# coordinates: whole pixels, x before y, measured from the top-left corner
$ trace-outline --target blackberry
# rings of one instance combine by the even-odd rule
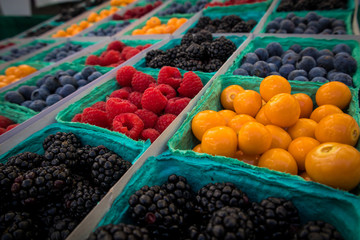
[[[37,212],[37,219],[39,219],[40,228],[45,230],[45,232],[48,232],[49,228],[53,225],[54,221],[64,216],[66,211],[65,209],[62,201],[53,201],[46,204],[40,208]]]
[[[78,160],[77,164],[80,170],[85,173],[89,171],[90,167],[93,163],[95,159],[97,156],[105,153],[111,151],[102,145],[95,147],[89,146],[91,145],[87,145],[85,146],[77,149],[77,152]]]
[[[242,20],[239,16],[235,15],[226,15],[228,16],[223,16],[221,19],[221,21],[227,23],[230,27],[231,28],[238,24],[239,22],[243,22],[243,18]]]
[[[72,145],[77,148],[81,146],[81,144],[78,138],[73,133],[69,132],[70,133],[60,132],[55,133],[57,134],[48,135],[43,142],[43,147],[45,151],[52,145],[54,144],[58,146],[62,145],[61,144],[61,142],[66,142]]]
[[[137,226],[120,223],[120,224],[115,225],[111,224],[99,227],[86,239],[88,240],[109,239],[117,239],[120,235],[122,237],[118,239],[124,239],[143,240],[150,240],[149,232],[146,228],[142,228]]]
[[[216,28],[223,22],[219,19],[214,19],[210,21],[210,24],[216,27]]]
[[[79,222],[76,220],[66,217],[55,221],[53,225],[50,228],[48,232],[48,240],[63,240],[67,238],[71,232],[75,229]]]
[[[194,224],[190,226],[185,233],[185,235],[184,239],[187,240],[208,240],[208,237],[206,233],[206,226],[197,224]]]
[[[322,221],[311,221],[302,226],[301,228],[297,233],[295,236],[294,240],[311,240],[315,239],[328,240],[342,240],[344,239],[340,233],[338,232],[334,226],[328,223],[326,223]]]
[[[217,27],[216,27],[212,25],[209,25],[207,26],[203,29],[212,33],[215,33],[217,31]]]
[[[250,29],[248,24],[245,22],[240,22],[231,29],[231,32],[237,33],[237,32],[241,33],[242,32],[248,32],[252,29]]]
[[[106,193],[99,188],[91,186],[89,182],[85,180],[77,183],[75,188],[69,193],[65,195],[64,200],[65,198],[65,205],[72,217],[77,218],[75,219],[81,220],[93,209]]]
[[[29,213],[25,212],[16,212],[10,211],[0,216],[0,234],[1,232],[0,238],[4,240],[7,239],[28,239],[26,240],[38,239],[37,232],[37,226],[35,222],[31,218]]]
[[[192,43],[186,50],[186,52],[189,58],[196,59],[200,59],[204,57],[206,53],[205,47],[202,46],[198,44],[194,43]]]
[[[98,155],[94,160],[94,162],[91,167],[91,175],[96,186],[101,187],[104,191],[108,191],[125,173],[132,165],[129,161],[124,160],[116,154],[110,151],[103,154]]]
[[[148,52],[147,52],[145,57],[146,63],[148,63],[154,58],[157,56],[161,55],[165,55],[165,52],[164,51],[159,49],[154,49],[156,50],[152,50]]]
[[[231,183],[210,183],[200,189],[196,197],[195,209],[206,219],[210,218],[215,211],[220,209],[226,206],[237,207],[243,209],[247,209],[249,205],[249,200],[246,194],[244,193],[233,184]]]
[[[184,61],[179,67],[185,70],[190,71],[203,71],[204,65],[202,61],[194,59],[189,59],[191,60]]]
[[[41,162],[43,167],[50,166],[64,166],[68,168],[75,168],[78,160],[77,148],[68,141],[56,141],[49,147],[47,149],[44,154],[45,161]]]
[[[7,164],[6,162],[6,166],[16,166],[18,169],[26,171],[41,166],[41,164],[44,160],[43,156],[40,155],[35,153],[27,152],[23,152],[25,153],[20,153],[16,155],[9,158]]]
[[[169,59],[173,59],[182,57],[186,57],[187,55],[185,51],[186,50],[186,46],[176,45],[178,46],[176,46],[172,48],[167,50],[166,53],[166,54]]]
[[[0,208],[5,207],[6,204],[9,204],[9,201],[11,197],[11,187],[14,181],[21,173],[21,172],[17,167],[13,166],[1,165],[0,168],[0,193],[1,191],[0,198]]]
[[[290,239],[294,232],[300,221],[297,208],[293,204],[292,202],[285,199],[279,198],[270,197],[261,201],[260,204],[256,203],[252,203],[252,207],[248,209],[248,214],[251,218],[254,223],[257,233],[258,239]]]
[[[170,60],[167,55],[159,55],[154,58],[148,63],[147,64],[148,67],[155,68],[162,68],[163,66],[167,66]]]
[[[188,46],[190,46],[193,41],[193,35],[195,35],[191,33],[187,33],[182,37],[181,41],[181,45],[183,45],[187,47]]]
[[[186,32],[189,33],[193,33],[191,34],[196,33],[202,30],[200,29],[202,28],[194,27],[190,29]]]
[[[222,22],[218,27],[216,32],[219,32],[219,30],[222,30],[224,33],[229,32],[231,31],[232,27],[231,25],[225,22]]]
[[[224,63],[220,60],[215,58],[213,59],[212,59],[208,62],[209,63],[205,65],[204,70],[206,72],[215,72],[220,69],[223,64]]]
[[[44,200],[46,200],[50,197],[56,197],[60,196],[66,192],[70,187],[72,183],[72,179],[70,176],[70,172],[68,169],[58,166],[52,166],[50,167],[41,167],[30,170],[18,176],[14,181],[11,187],[11,191],[14,198],[20,200],[23,205],[28,205],[37,204]]]
[[[234,43],[230,40],[226,39],[224,36],[220,36],[222,37],[216,39],[212,42],[207,50],[210,57],[213,58],[217,58],[223,61],[226,61],[232,54],[236,49],[236,47]]]
[[[209,25],[211,21],[210,17],[206,17],[207,16],[203,17],[200,17],[196,25],[194,26],[201,29],[203,29],[208,25]]]
[[[252,19],[249,20],[245,23],[248,25],[249,31],[255,27],[257,23],[258,22]]]
[[[207,227],[206,231],[209,236],[210,240],[224,239],[225,240],[235,239],[242,240],[256,240],[255,236],[254,225],[249,216],[245,212],[238,208],[234,207],[224,207],[214,213],[211,218]]]
[[[215,33],[226,33],[231,31],[228,29],[227,30],[223,29],[219,29],[215,31],[217,32]]]
[[[211,32],[204,30],[202,30],[197,33],[193,35],[193,42],[198,43],[196,44],[200,44],[204,42],[212,42],[213,40],[213,38]]]

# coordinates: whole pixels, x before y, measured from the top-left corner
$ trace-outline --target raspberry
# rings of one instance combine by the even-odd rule
[[[152,46],[151,44],[146,44],[143,46],[143,50]]]
[[[160,133],[156,130],[152,128],[147,128],[149,129],[145,129],[141,132],[140,139],[145,140],[150,139],[151,143],[153,143],[160,135]]]
[[[128,99],[129,95],[129,92],[123,89],[118,89],[120,90],[116,90],[111,93],[110,97],[113,97],[123,99]]]
[[[104,101],[100,101],[98,102],[97,102],[90,107],[106,112],[106,103]]]
[[[123,17],[120,15],[116,13],[113,15],[113,20],[123,20]]]
[[[4,128],[0,128],[0,135],[1,135],[6,132],[6,129]]]
[[[14,123],[12,120],[6,117],[0,115],[0,128],[5,128],[10,125]]]
[[[129,97],[128,98],[129,101],[136,106],[137,106],[138,109],[141,109],[142,107],[141,103],[141,99],[143,94],[139,92],[133,91],[135,92],[130,93]]]
[[[121,59],[120,53],[114,50],[109,50],[103,55],[105,56],[100,57],[101,63],[102,66],[106,66],[119,62]]]
[[[144,128],[144,124],[142,121],[136,114],[132,113],[124,113],[115,117],[113,121],[113,130],[119,132],[123,133],[127,136],[135,140],[137,140],[140,134]]]
[[[130,93],[133,91],[131,87],[123,87],[120,89],[122,89]]]
[[[202,89],[203,85],[199,76],[198,76],[194,73],[191,71],[186,73],[185,72],[184,77],[182,83],[181,83],[179,88],[177,89],[180,95],[186,97],[192,98]]]
[[[139,71],[137,71],[133,76],[132,81],[131,83],[134,90],[142,93],[149,87],[150,83],[155,82],[155,80],[151,75],[143,73]]]
[[[125,60],[127,60],[138,54],[141,50],[134,48],[133,49],[128,51],[125,56]]]
[[[163,111],[167,104],[167,98],[163,95],[159,89],[153,88],[148,88],[144,93],[142,97],[141,102],[143,108],[151,111],[155,113],[155,114],[159,114]]]
[[[6,131],[8,131],[18,126],[20,124],[12,124],[8,126],[7,125]]]
[[[134,47],[140,51],[142,51],[144,49],[143,46],[139,45],[139,46]]]
[[[125,100],[117,98],[109,98],[106,103],[106,110],[109,120],[111,121],[118,115],[122,113],[134,113],[137,109],[137,107],[133,104],[131,103],[127,100]]]
[[[132,50],[133,48],[134,47],[127,46],[124,48],[123,49],[121,53],[121,57],[124,59],[127,59],[125,57],[128,51]]]
[[[176,93],[177,94],[175,89],[173,89],[170,85],[164,84],[160,84],[155,87],[155,88],[159,89],[162,93],[168,100],[176,97]]]
[[[158,116],[154,113],[148,110],[144,109],[140,109],[135,112],[136,116],[137,114],[144,123],[144,128],[153,128],[155,125],[158,119]]]
[[[178,89],[181,83],[182,79],[181,73],[180,72],[177,68],[168,66],[165,66],[160,69],[157,80],[158,84],[167,84],[174,88],[174,89]]]
[[[85,123],[86,123],[100,127],[106,128],[110,128],[110,125],[107,116],[106,112],[102,111],[98,109],[93,108],[89,107],[91,108],[85,108],[82,114],[82,122]]]
[[[81,124],[82,120],[82,114],[77,114],[72,118],[71,122],[80,122]]]
[[[122,51],[125,46],[126,48],[126,45],[120,41],[114,41],[110,43],[107,47],[107,51],[112,50],[114,50],[120,52]]]
[[[155,129],[161,133],[169,126],[176,117],[175,115],[171,114],[164,114],[158,118],[158,120],[155,125]]]
[[[165,109],[165,113],[172,114],[176,115],[176,116],[180,114],[182,111],[188,104],[191,100],[191,99],[186,97],[184,98],[173,98],[169,100]]]
[[[95,55],[89,55],[86,60],[85,65],[100,65],[101,61],[99,57]]]

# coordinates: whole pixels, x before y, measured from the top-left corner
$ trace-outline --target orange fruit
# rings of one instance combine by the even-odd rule
[[[7,76],[14,75],[17,70],[17,67],[13,66],[12,67],[8,67],[5,71],[5,75]]]
[[[37,69],[35,69],[35,68],[28,65],[22,64],[23,65],[19,65],[18,68],[26,74],[26,76],[37,71]]]
[[[148,35],[153,34],[158,34],[156,30],[153,28],[151,28],[149,29],[144,33]]]
[[[351,93],[349,87],[343,83],[334,81],[335,82],[330,82],[326,83],[319,88],[316,93],[316,102],[318,106],[321,106],[327,104],[335,105],[336,106],[343,110],[348,106],[351,100]]]
[[[257,166],[258,164],[258,160],[259,162],[260,155],[248,155],[244,154],[241,150],[237,150],[234,156],[234,158],[235,158],[239,160],[249,164],[252,165]]]
[[[237,139],[236,134],[233,129],[225,126],[219,126],[208,129],[205,133],[202,138],[201,147],[201,152],[206,153],[213,155],[217,155],[229,157],[233,157],[237,149]]]
[[[351,146],[339,143],[330,142],[328,143],[321,144],[310,151],[306,156],[305,165],[306,171],[312,180],[335,188],[339,188],[345,190],[350,190],[356,187],[360,182],[360,154],[358,150]]]
[[[154,27],[160,25],[161,25],[161,20],[159,18],[155,17],[151,17],[148,21],[147,19],[146,25],[150,27]]]
[[[168,20],[167,24],[170,25],[176,26],[178,19],[176,18],[172,18]]]
[[[266,117],[265,112],[265,106],[263,106],[259,111],[256,116],[255,119],[260,123],[264,125],[268,125],[271,124],[270,120]]]
[[[6,77],[5,75],[0,75],[0,82],[4,80]]]
[[[241,128],[245,123],[250,122],[256,122],[256,120],[252,117],[248,115],[244,114],[240,114],[235,116],[228,122],[227,126],[231,128],[238,134]]]
[[[199,144],[195,146],[192,150],[192,151],[200,153],[202,153],[201,148],[201,144]]]
[[[234,110],[233,101],[237,94],[245,90],[240,86],[238,85],[230,85],[223,90],[220,97],[221,105],[222,103],[223,108],[231,110]]]
[[[225,119],[226,123],[227,125],[228,123],[232,118],[236,116],[236,113],[234,111],[228,110],[222,110],[217,112]]]
[[[297,163],[299,170],[305,170],[305,160],[306,156],[311,150],[319,145],[321,143],[313,138],[307,137],[300,137],[298,138],[297,138],[291,142],[288,148],[288,152],[293,156]]]
[[[0,88],[7,86],[7,84],[3,82],[0,82]]]
[[[271,75],[263,79],[260,85],[260,94],[263,99],[267,102],[268,101],[274,96],[281,93],[286,93],[290,94],[291,92],[291,86],[287,79],[281,76],[275,75]]]
[[[196,114],[192,120],[192,131],[194,135],[198,140],[202,141],[203,134],[209,129],[218,126],[226,126],[226,122],[225,120],[218,112],[210,110],[206,110],[200,112]]]
[[[292,126],[287,129],[287,131],[290,135],[292,139],[295,139],[299,137],[308,137],[315,138],[315,129],[318,124],[318,123],[311,119],[303,118],[301,118]]]
[[[102,17],[106,17],[109,16],[110,12],[109,10],[105,9],[104,9],[98,14]]]
[[[260,94],[255,91],[251,90],[245,90],[237,94],[233,101],[233,105],[236,113],[239,114],[247,114],[253,117],[255,117],[257,113],[260,109],[262,105],[262,100]]]
[[[357,143],[359,136],[359,127],[357,123],[354,118],[347,114],[342,113],[340,114],[334,114],[327,116],[320,121],[317,126],[315,130],[315,135],[316,139],[322,143],[327,142],[336,142],[346,144],[353,146]]]
[[[93,12],[92,11],[89,15],[87,20],[90,22],[95,22],[96,18],[98,17],[97,13]]]
[[[307,94],[303,93],[295,93],[297,94],[293,94],[293,95],[298,101],[300,105],[301,112],[300,113],[300,118],[309,118],[311,113],[312,113],[313,109],[313,102],[311,98]]]
[[[86,29],[89,25],[89,22],[84,20],[85,21],[81,21],[79,24],[79,25],[82,29]]]
[[[272,139],[270,148],[281,148],[287,150],[289,145],[290,144],[292,140],[289,134],[283,129],[277,126],[273,125],[266,125],[265,127],[268,129],[272,136]]]
[[[293,125],[298,121],[300,114],[301,109],[299,103],[293,95],[286,93],[280,93],[271,98],[267,103],[265,107],[265,114],[272,124],[281,127],[289,127]]]
[[[175,26],[176,26],[176,29],[182,26],[183,24],[187,22],[187,19],[185,18],[182,18],[178,19]]]
[[[288,173],[295,175],[297,175],[298,171],[297,163],[296,162],[292,155],[287,151],[283,149],[279,148],[274,148],[267,151],[260,157],[258,165],[260,167],[264,167],[273,170]]]
[[[132,33],[132,35],[142,35],[146,33],[141,29],[135,29]]]
[[[13,75],[18,78],[21,78],[25,76],[25,74],[21,69],[17,67],[16,70],[15,70]]]
[[[308,172],[304,172],[299,175],[299,176],[303,178],[304,180],[308,181],[312,181],[312,180],[308,174],[306,173]]]
[[[246,154],[251,155],[255,155],[260,154],[266,151],[270,148],[272,139],[272,136],[265,126],[260,123],[256,122],[248,122],[243,125],[238,134],[238,137],[239,149]]]
[[[177,28],[173,25],[169,25],[169,24],[165,26],[164,29],[164,33],[168,33],[169,34],[173,33],[176,29]]]
[[[335,114],[338,113],[343,113],[343,111],[339,108],[333,105],[322,105],[317,108],[311,113],[310,118],[311,119],[317,122],[320,122],[321,119],[329,115]]]

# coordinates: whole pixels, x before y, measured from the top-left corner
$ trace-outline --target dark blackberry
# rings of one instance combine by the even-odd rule
[[[77,149],[77,154],[78,158],[77,165],[82,172],[84,172],[84,174],[89,171],[90,168],[93,163],[95,158],[99,155],[103,154],[110,151],[109,149],[102,145],[95,147],[89,146],[91,145],[87,145],[85,146]]]
[[[169,64],[170,60],[167,55],[159,55],[154,58],[148,63],[147,64],[148,67],[155,68],[162,68],[163,66],[167,66]]]
[[[252,29],[248,27],[250,26],[245,22],[240,22],[231,29],[231,32],[237,33],[237,32],[239,33],[244,32],[248,32]]]
[[[22,204],[26,206],[28,205],[37,204],[41,203],[41,201],[46,200],[50,197],[54,197],[63,196],[70,187],[72,183],[72,179],[70,176],[70,172],[68,169],[58,166],[53,166],[49,167],[41,167],[30,170],[18,176],[14,181],[11,187],[11,191],[14,198],[20,200]]]
[[[221,29],[223,33],[226,33],[231,31],[232,27],[232,26],[225,22],[222,22],[217,28],[217,32],[216,30],[217,34]]]
[[[248,25],[248,26],[250,30],[249,31],[255,27],[257,23],[258,22],[252,19],[249,20],[245,23]]]
[[[9,202],[11,197],[11,187],[14,181],[21,173],[21,172],[17,167],[13,166],[1,165],[0,168],[0,209],[4,207],[6,208],[5,204],[6,205],[10,203]]]
[[[249,205],[249,200],[246,194],[244,193],[233,184],[231,183],[209,183],[198,191],[196,198],[195,208],[199,213],[203,215],[203,218],[207,219],[211,217],[211,216],[215,211],[220,209],[226,206],[237,207],[243,209],[247,209]]]
[[[209,63],[205,65],[204,70],[206,72],[215,72],[220,69],[223,64],[224,63],[220,60],[215,58],[216,59],[212,59],[208,62]]]
[[[295,9],[293,10],[300,11],[306,10],[308,9],[310,10],[315,9],[311,7],[311,3],[307,1],[298,1],[293,8]]]
[[[215,33],[217,31],[217,27],[216,27],[212,25],[208,25],[203,29],[212,33]]]
[[[108,191],[125,173],[132,165],[130,162],[123,159],[116,154],[110,151],[99,155],[95,158],[91,168],[91,175],[96,186],[101,187],[104,191]]]
[[[226,33],[230,32],[230,30],[218,29],[218,31],[217,29],[215,33]]]
[[[201,59],[205,56],[206,52],[205,47],[202,46],[198,44],[194,43],[192,43],[186,50],[186,52],[189,58],[196,59]]]
[[[191,60],[188,60],[182,63],[182,66],[179,68],[181,68],[188,71],[203,71],[204,67],[204,65],[202,61],[194,59],[189,59]]]
[[[71,216],[81,221],[97,204],[102,198],[106,193],[99,188],[91,186],[89,182],[85,180],[77,183],[74,189],[69,193],[65,195],[64,199],[66,208],[68,209]]]
[[[79,222],[76,220],[67,217],[61,219],[55,220],[54,224],[51,226],[48,232],[48,240],[63,240],[67,238],[71,232],[75,229]]]
[[[211,20],[209,24],[213,25],[213,26],[217,27],[223,22],[219,19],[215,19]]]
[[[206,232],[209,236],[209,240],[222,240],[220,239],[228,240],[232,239],[245,240],[255,240],[255,234],[254,225],[249,216],[242,210],[238,208],[234,207],[225,207],[215,212],[214,212],[207,226]]]
[[[184,235],[185,236],[184,239],[187,240],[208,240],[208,238],[206,232],[206,227],[205,225],[193,224],[187,230]]]
[[[202,28],[194,27],[190,29],[186,32],[188,33],[192,33],[193,34],[199,32],[201,29]]]
[[[165,52],[163,50],[157,49],[153,49],[155,50],[152,50],[148,52],[147,52],[145,57],[146,63],[148,63],[154,58],[157,56],[161,55],[165,55]]]
[[[210,24],[211,20],[211,18],[206,16],[204,17],[200,17],[196,25],[194,26],[201,29],[203,29],[208,25]]]
[[[193,42],[198,43],[196,44],[200,44],[204,42],[212,42],[213,40],[213,38],[211,32],[204,30],[202,30],[197,33],[193,35]]]
[[[226,15],[228,16],[223,16],[221,19],[221,21],[227,23],[231,28],[238,24],[239,22],[243,22],[243,18],[242,20],[239,16],[235,15]]]
[[[317,239],[326,240],[342,240],[344,239],[340,233],[338,232],[334,226],[330,224],[323,221],[309,221],[303,226],[301,228],[297,233],[294,238],[294,240],[313,240]]]
[[[220,36],[222,37],[216,39],[212,42],[207,50],[210,57],[213,58],[217,58],[223,61],[226,61],[232,54],[236,49],[236,45],[230,40],[226,39],[224,36]]]
[[[248,214],[251,218],[255,226],[257,234],[258,239],[291,239],[291,238],[299,224],[300,221],[297,208],[293,204],[292,202],[285,199],[279,198],[270,197],[261,201],[260,204],[256,203],[252,203],[252,207],[248,209]]]
[[[122,237],[118,239],[147,240],[150,240],[149,232],[146,228],[142,228],[137,226],[120,223],[116,225],[110,224],[97,228],[87,239],[88,240],[112,239],[117,239],[120,235]]]
[[[186,46],[176,45],[178,46],[176,46],[172,48],[167,50],[166,53],[167,57],[172,60],[176,58],[182,57],[186,57],[187,55],[185,51],[186,50]]]
[[[18,169],[26,171],[41,166],[41,164],[44,160],[43,156],[40,155],[35,153],[27,152],[23,152],[25,153],[20,153],[16,155],[9,158],[7,164],[6,162],[6,166],[16,166]]]
[[[49,147],[47,149],[44,154],[45,161],[41,162],[43,167],[50,166],[64,166],[68,168],[75,168],[78,160],[77,148],[68,141],[57,141],[54,143]]]
[[[0,239],[4,240],[11,239],[25,239],[27,240],[38,239],[37,226],[35,222],[31,218],[29,213],[25,212],[16,212],[10,211],[0,216]]]
[[[40,229],[44,229],[46,236],[49,229],[52,225],[53,225],[54,221],[60,217],[64,216],[66,212],[62,201],[55,201],[57,200],[49,202],[40,208],[37,212],[37,218],[39,221]]]
[[[182,37],[181,41],[181,45],[183,45],[187,47],[188,46],[190,46],[193,41],[193,35],[195,34],[191,33],[187,33]]]
[[[190,60],[186,57],[179,57],[173,60],[173,66],[178,68],[185,69],[187,62],[188,61]]]
[[[69,132],[70,133],[60,132],[55,133],[57,134],[48,135],[43,142],[43,147],[45,151],[53,144],[59,146],[62,144],[59,142],[66,142],[72,145],[77,148],[81,146],[81,144],[78,138],[73,133]]]

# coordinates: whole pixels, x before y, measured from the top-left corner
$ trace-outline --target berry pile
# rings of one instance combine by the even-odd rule
[[[129,9],[122,15],[116,14],[113,15],[113,20],[121,20],[136,19],[141,17],[150,12],[162,4],[162,2],[160,1],[156,1],[156,2],[152,4],[148,4],[144,6],[140,6]]]
[[[266,48],[259,48],[254,51],[256,52],[247,53],[242,60],[242,65],[232,73],[235,75],[253,76],[264,77],[271,75],[280,75],[289,80],[319,82],[324,83],[330,81],[339,81],[344,83],[349,86],[353,86],[353,82],[352,75],[357,71],[357,61],[351,56],[352,52],[351,48],[345,44],[339,44],[334,46],[332,50],[326,49],[319,50],[313,47],[307,47],[302,50],[302,47],[296,44],[292,45],[286,52],[278,42],[272,42],[267,45]]]
[[[209,17],[201,17],[198,21],[194,28],[189,29],[189,32],[194,33],[196,33],[202,30],[206,30],[212,33],[229,33],[250,32],[252,29],[257,23],[256,21],[251,19],[245,22],[243,19],[236,15],[226,15],[228,16],[224,16],[220,19],[212,19]]]
[[[24,77],[33,73],[37,71],[38,70],[28,65],[22,64],[23,65],[8,67],[5,71],[5,75],[0,75],[0,88],[7,86],[7,85],[17,81]]]
[[[150,75],[136,70],[131,66],[124,66],[117,71],[116,80],[122,88],[112,92],[105,102],[101,101],[96,103],[90,107],[84,109],[82,113],[76,114],[71,121],[78,122],[87,123],[122,133],[135,140],[145,140],[149,139],[152,143],[182,111],[196,94],[202,89],[203,84],[200,78],[194,72],[187,72],[182,76],[178,69],[171,67],[164,67],[160,70],[157,81]]]
[[[39,36],[45,33],[54,28],[55,28],[55,26],[47,24],[45,25],[44,25],[39,28],[38,28],[35,30],[27,32],[24,37],[26,38],[30,37],[34,37]]]
[[[77,16],[86,11],[86,9],[85,7],[77,6],[79,7],[63,8],[61,9],[60,16],[54,21],[59,22],[64,22],[68,21]]]
[[[39,112],[47,107],[52,105],[69,95],[76,91],[77,89],[102,76],[102,74],[93,67],[86,67],[80,72],[76,72],[70,69],[71,70],[64,71],[60,70],[52,75],[46,75],[42,78],[37,81],[36,86],[30,86],[26,85],[22,86],[16,91],[10,91],[5,94],[5,100],[31,109],[35,111]]]
[[[265,1],[267,0],[226,0],[228,1],[221,2],[217,2],[217,1],[209,3],[205,6],[205,7],[226,6],[238,5],[245,4],[249,4],[261,2]]]
[[[52,51],[45,56],[44,61],[49,62],[56,62],[73,54],[83,49],[81,45],[73,44],[69,42],[67,42],[63,47],[57,48]]]
[[[250,202],[246,194],[232,183],[210,183],[203,187],[195,194],[185,177],[173,174],[169,176],[167,181],[162,186],[144,186],[131,195],[128,201],[130,214],[135,225],[121,223],[117,225],[110,224],[98,228],[89,236],[87,240],[98,240],[106,236],[110,239],[114,239],[118,236],[124,236],[124,239],[174,239],[213,240],[218,239],[261,240],[266,239],[270,240],[281,239],[327,239],[342,240],[343,238],[333,225],[320,221],[311,221],[301,226],[298,210],[291,201],[283,198],[270,197],[259,202]]]
[[[132,164],[102,145],[95,147],[87,145],[83,146],[78,138],[72,133],[59,132],[44,139],[43,146],[45,153],[41,155],[29,152],[23,152],[9,158],[6,164],[0,164],[0,188],[1,192],[0,201],[0,239],[39,239],[60,240],[65,239],[82,220],[97,204],[113,185],[119,180]]]
[[[314,12],[310,12],[304,17],[298,17],[293,13],[289,13],[285,18],[277,17],[266,26],[266,33],[278,33],[285,34],[289,33],[300,34],[331,34],[340,35],[347,34],[345,22],[343,20],[339,19],[323,17]]]
[[[151,17],[148,21],[147,19],[145,26],[140,29],[135,29],[132,33],[132,35],[154,34],[170,34],[174,32],[179,28],[185,23],[187,22],[187,18],[172,18],[168,20],[166,24],[162,23],[160,19],[157,17]]]
[[[151,46],[151,44],[147,44],[143,46],[140,45],[135,47],[127,46],[123,43],[120,41],[113,41],[108,45],[106,50],[105,51],[101,53],[100,57],[99,57],[95,55],[89,55],[86,60],[85,64],[88,65],[96,65],[112,67],[116,67],[134,56],[143,50]]]
[[[205,30],[202,30],[194,34],[190,33],[186,33],[182,39],[181,44],[164,51],[159,49],[149,51],[146,55],[146,66],[153,68],[160,68],[164,66],[171,66],[183,69],[189,71],[193,71],[214,72],[218,70],[232,54],[236,49],[236,45],[230,40],[222,36],[218,38],[214,39],[211,33]]]
[[[0,44],[0,50],[1,50],[8,47],[15,45],[15,43],[11,42],[9,42],[5,44]]]
[[[322,0],[316,1],[316,5],[312,0],[282,0],[279,5],[277,9],[277,11],[281,12],[284,11],[303,11],[308,10],[306,11],[313,10],[329,10],[343,8],[341,9],[346,9],[348,0]]]
[[[38,42],[38,43],[25,47],[19,48],[15,48],[11,49],[9,54],[1,56],[0,55],[0,60],[7,61],[11,61],[38,50],[48,45],[47,43],[43,42]]]
[[[159,16],[165,16],[175,14],[179,14],[196,13],[203,9],[208,2],[207,0],[199,0],[193,5],[192,6],[191,2],[186,2],[182,4],[180,3],[175,2],[170,5],[170,7],[163,10],[158,13]]]
[[[14,128],[18,125],[20,125],[15,123],[12,120],[4,116],[1,116],[0,114],[0,135],[1,135],[6,132]]]
[[[116,34],[122,30],[131,23],[128,21],[123,21],[125,22],[114,24],[116,25],[109,25],[108,27],[104,28],[100,28],[97,30],[90,31],[87,35],[88,37],[97,36],[112,36]]]

